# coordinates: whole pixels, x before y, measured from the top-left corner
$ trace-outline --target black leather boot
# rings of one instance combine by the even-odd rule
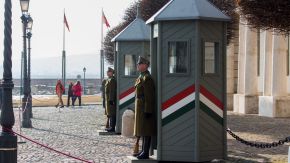
[[[151,140],[151,137],[149,136],[145,136],[144,139],[143,146],[144,144],[144,149],[140,155],[136,157],[139,159],[149,159],[149,152]]]
[[[133,154],[134,157],[136,157],[140,155],[144,150],[144,137],[142,137],[142,147],[140,152],[136,153]]]
[[[112,117],[109,117],[109,127],[104,130],[108,131],[111,130],[112,126]]]
[[[116,119],[117,118],[113,116],[111,117],[110,118],[110,128],[106,131],[111,132],[115,132]]]

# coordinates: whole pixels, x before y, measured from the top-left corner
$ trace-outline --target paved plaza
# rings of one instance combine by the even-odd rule
[[[85,106],[81,108],[77,107],[73,108],[65,108],[60,111],[53,107],[33,107],[33,114],[34,118],[32,119],[33,129],[22,129],[22,134],[34,140],[71,155],[76,156],[89,161],[104,163],[121,163],[126,162],[127,156],[131,154],[133,146],[135,140],[131,138],[125,138],[120,135],[106,136],[97,136],[97,130],[103,128],[105,119],[103,111],[100,105],[94,105],[90,106]],[[244,139],[260,142],[270,142],[290,136],[290,119],[282,118],[271,118],[259,117],[255,115],[239,115],[229,112],[228,121],[228,125],[233,131]],[[228,153],[229,157],[227,162],[287,162],[288,144],[279,147],[268,149],[258,149],[246,146],[239,143],[228,135]],[[43,148],[28,141],[23,144],[18,144],[18,163],[67,163],[82,162],[71,158],[64,156]],[[15,131],[19,132],[18,109],[15,109],[15,115],[16,123],[14,127]]]

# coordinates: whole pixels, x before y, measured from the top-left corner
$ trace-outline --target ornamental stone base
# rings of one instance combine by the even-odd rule
[[[290,96],[259,96],[259,114],[260,116],[273,117],[290,117]]]
[[[259,97],[254,95],[235,94],[234,94],[234,112],[244,114],[258,114],[258,109]]]

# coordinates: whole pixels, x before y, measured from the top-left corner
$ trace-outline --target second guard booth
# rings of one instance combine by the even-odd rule
[[[122,31],[118,35],[112,39],[112,42],[115,42],[115,65],[117,84],[117,112],[116,119],[117,117],[116,129],[116,133],[121,133],[122,123],[122,115],[126,109],[130,109],[134,110],[135,93],[135,89],[134,87],[135,81],[139,75],[137,71],[137,64],[138,56],[142,56],[149,59],[150,55],[150,26],[146,25],[144,20],[142,20],[139,10],[137,13],[136,19],[131,23]]]
[[[162,161],[192,162],[207,161],[215,159],[225,159],[227,155],[226,120],[226,24],[230,19],[212,4],[206,0],[172,0],[167,4],[146,22],[151,25],[151,71],[157,87],[157,110],[158,114],[157,155],[157,160]]]

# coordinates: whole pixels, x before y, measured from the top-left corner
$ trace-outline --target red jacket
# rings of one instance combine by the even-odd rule
[[[58,95],[62,95],[64,91],[64,87],[60,81],[58,81],[56,85],[56,89],[55,87],[56,93]]]
[[[81,96],[82,88],[80,84],[75,84],[77,85],[74,85],[72,89],[73,91],[73,95],[76,96]]]

